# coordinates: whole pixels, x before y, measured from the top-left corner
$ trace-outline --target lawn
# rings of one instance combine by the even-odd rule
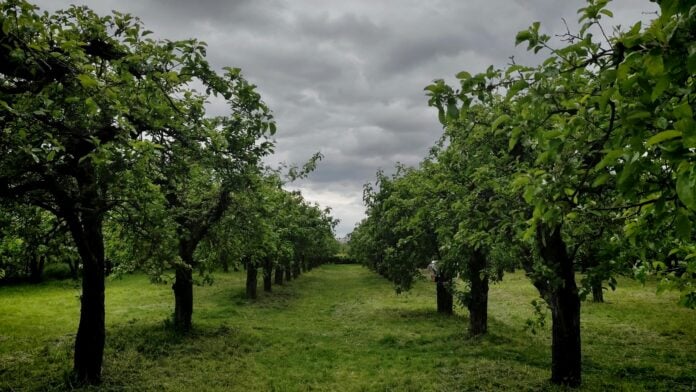
[[[502,283],[491,287],[488,336],[470,339],[466,334],[467,312],[459,307],[452,318],[436,314],[433,283],[419,282],[410,293],[396,295],[389,282],[357,265],[327,265],[312,271],[252,302],[243,299],[243,272],[216,275],[214,285],[195,288],[194,332],[184,338],[169,331],[166,320],[174,306],[170,286],[151,284],[145,276],[133,275],[107,282],[107,338],[102,386],[98,390],[231,391],[446,391],[485,390],[558,390],[548,383],[550,360],[549,324],[535,335],[524,329],[526,320],[533,317],[531,302],[537,294],[523,274],[508,274]],[[606,293],[607,304],[584,303],[582,311],[584,390],[668,391],[696,389],[696,311],[677,307],[674,293],[656,295],[654,285],[645,287],[631,280],[620,280],[618,291]],[[77,325],[79,288],[71,280],[0,288],[0,390],[62,390],[70,387],[65,383],[72,364],[72,346]]]

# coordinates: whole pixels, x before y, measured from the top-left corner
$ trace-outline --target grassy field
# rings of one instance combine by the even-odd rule
[[[183,338],[169,331],[165,321],[173,308],[170,286],[150,284],[146,277],[137,275],[107,282],[107,345],[101,390],[230,391],[454,391],[477,390],[557,390],[548,383],[550,356],[549,326],[536,335],[524,330],[525,321],[533,316],[530,301],[536,297],[535,290],[522,274],[509,274],[501,284],[492,286],[490,298],[490,333],[487,337],[471,339],[466,334],[466,312],[460,308],[452,318],[435,313],[433,284],[421,281],[411,293],[396,295],[388,282],[360,266],[330,265],[316,269],[252,302],[242,299],[243,273],[218,274],[214,285],[195,288],[194,333]],[[643,287],[633,281],[621,280],[618,291],[606,293],[606,304],[584,303],[582,309],[584,390],[668,391],[696,389],[696,311],[677,307],[670,292],[656,297],[654,287]],[[72,282],[66,281],[30,286],[0,287],[0,390],[60,390],[68,388],[65,379],[71,367],[73,339],[78,319],[78,289]]]

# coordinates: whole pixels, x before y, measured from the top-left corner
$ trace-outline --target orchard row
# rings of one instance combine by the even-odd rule
[[[272,115],[253,86],[235,68],[213,69],[207,60],[205,43],[194,40],[175,41],[151,39],[138,18],[115,12],[109,16],[99,16],[86,7],[74,7],[54,13],[40,13],[36,7],[23,0],[0,2],[0,204],[3,227],[0,272],[8,278],[26,275],[38,281],[45,264],[65,262],[82,281],[80,320],[75,343],[74,374],[78,382],[99,383],[105,342],[105,274],[139,270],[148,272],[155,280],[173,280],[174,301],[173,326],[186,333],[192,326],[194,281],[210,281],[211,270],[242,264],[248,271],[247,296],[255,298],[257,269],[263,272],[265,289],[270,290],[272,273],[277,284],[292,278],[337,251],[333,231],[336,222],[327,211],[305,201],[299,193],[282,190],[283,182],[305,176],[322,156],[318,154],[302,167],[290,167],[286,173],[263,167],[262,159],[273,151],[275,127]],[[207,111],[210,102],[226,106],[225,115],[211,116]]]
[[[606,8],[608,0],[590,0],[579,12],[579,30],[552,37],[541,32],[539,22],[517,34],[516,41],[541,55],[536,66],[517,65],[513,57],[505,69],[490,68],[476,75],[460,71],[456,88],[439,79],[426,88],[430,105],[437,108],[445,135],[418,168],[397,167],[394,175],[378,173],[376,182],[365,186],[364,197],[368,216],[351,235],[350,248],[353,257],[396,283],[397,290],[407,290],[432,259],[438,286],[438,310],[451,313],[454,293],[468,307],[471,335],[487,333],[488,283],[502,279],[505,270],[523,269],[552,313],[552,383],[574,386],[581,384],[580,305],[587,295],[601,302],[603,285],[614,287],[616,274],[628,274],[643,278],[653,273],[661,279],[661,287],[681,290],[681,305],[696,308],[696,243],[693,230],[696,220],[696,7],[689,1],[659,0],[660,12],[647,26],[637,23],[625,30],[609,30],[602,21],[613,14]],[[452,279],[462,277],[466,290],[454,292]],[[582,272],[580,286],[575,279]]]

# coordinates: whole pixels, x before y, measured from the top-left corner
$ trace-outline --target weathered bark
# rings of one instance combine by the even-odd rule
[[[445,275],[437,275],[436,278],[437,309],[438,313],[453,314],[453,296],[448,287],[452,284],[451,278]]]
[[[254,263],[249,261],[246,264],[247,275],[246,280],[246,297],[249,299],[257,299],[257,267]]]
[[[485,272],[486,262],[485,254],[479,250],[475,250],[468,264],[468,279],[470,283],[470,296],[468,305],[469,315],[469,333],[473,336],[484,334],[487,332],[487,309],[489,285],[488,278]]]
[[[580,325],[580,299],[574,275],[573,260],[569,257],[566,245],[562,238],[560,225],[553,228],[548,228],[540,225],[537,229],[537,244],[544,263],[555,270],[561,280],[561,284],[552,286],[539,280],[535,284],[549,305],[552,315],[552,370],[551,379],[553,383],[577,388],[581,383],[581,348]]]
[[[283,285],[283,281],[284,269],[281,265],[277,265],[275,271],[275,276],[274,283],[277,285]]]
[[[603,294],[602,281],[598,279],[593,281],[592,280],[591,287],[593,298],[593,302],[598,303],[603,303],[604,301]]]
[[[75,343],[74,374],[79,383],[96,384],[100,382],[105,340],[105,305],[104,262],[104,248],[102,230],[102,217],[96,213],[90,213],[87,207],[79,215],[75,213],[69,220],[70,229],[82,261],[82,287],[80,317]]]
[[[273,265],[272,260],[267,257],[264,259],[263,270],[263,283],[265,292],[272,292]]]

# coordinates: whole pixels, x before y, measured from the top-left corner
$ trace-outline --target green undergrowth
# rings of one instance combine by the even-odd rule
[[[102,386],[93,390],[172,391],[394,391],[563,390],[548,384],[550,361],[550,336],[548,323],[535,335],[524,329],[526,321],[534,316],[530,302],[537,297],[535,290],[522,274],[508,274],[502,283],[491,287],[488,336],[471,339],[466,333],[467,315],[463,308],[450,317],[436,314],[433,283],[419,282],[411,293],[396,295],[388,281],[357,265],[327,265],[311,271],[282,287],[274,286],[272,293],[262,293],[256,302],[243,299],[244,273],[217,274],[213,286],[195,287],[194,331],[186,337],[173,332],[166,321],[173,308],[170,286],[151,284],[145,276],[133,275],[107,283],[107,341]],[[655,295],[655,287],[621,279],[617,292],[607,292],[605,304],[584,303],[582,311],[584,390],[603,391],[671,391],[696,389],[696,312],[678,307],[673,293]],[[37,285],[21,285],[0,288],[0,390],[63,390],[69,388],[73,341],[79,314],[79,288],[68,280]]]

